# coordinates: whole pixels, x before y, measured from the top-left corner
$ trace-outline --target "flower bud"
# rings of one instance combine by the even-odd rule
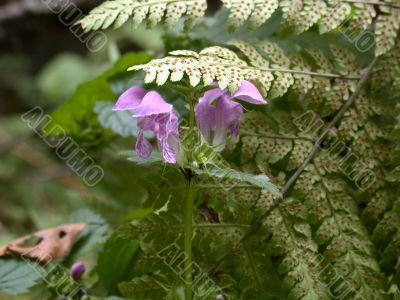
[[[86,271],[86,267],[84,263],[80,262],[78,262],[74,264],[73,265],[71,268],[71,275],[74,280],[79,280],[85,272]]]

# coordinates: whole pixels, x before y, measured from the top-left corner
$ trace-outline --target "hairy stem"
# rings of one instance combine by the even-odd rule
[[[193,97],[192,96],[189,100],[190,109],[189,114],[189,125],[191,132],[194,129],[195,125],[195,106]]]
[[[184,241],[185,263],[185,272],[184,276],[185,280],[185,300],[192,300],[192,245],[193,225],[192,221],[193,217],[193,212],[194,204],[193,206],[194,190],[194,183],[192,175],[190,171],[187,175],[187,187],[185,203],[185,218],[184,229],[185,237]]]
[[[190,169],[185,169],[184,172],[186,179],[185,219],[184,226],[184,241],[185,263],[185,271],[184,275],[185,283],[185,300],[192,300],[192,280],[193,282],[192,273],[193,273],[192,266],[192,247],[193,225],[194,198],[194,172]],[[195,126],[195,105],[194,98],[192,95],[189,99],[189,124],[191,133]]]

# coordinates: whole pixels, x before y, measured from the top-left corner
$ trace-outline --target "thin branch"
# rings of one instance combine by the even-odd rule
[[[250,228],[244,235],[239,242],[235,247],[237,247],[256,231],[257,231],[262,224],[263,220],[272,212],[274,208],[278,207],[280,205],[280,201],[289,190],[306,167],[312,160],[314,156],[319,149],[321,144],[326,136],[334,126],[338,123],[345,113],[354,102],[358,96],[363,86],[366,82],[372,70],[378,59],[376,56],[374,59],[364,72],[361,78],[356,87],[355,91],[338,112],[330,123],[328,124],[315,142],[313,147],[307,157],[302,164],[290,178],[286,183],[282,189],[282,198],[275,198],[274,203],[269,209],[260,216],[253,221]],[[225,258],[230,254],[233,249],[231,249],[223,254],[213,267],[208,273],[213,274],[218,267]]]
[[[260,134],[245,132],[241,132],[240,136],[251,136],[262,137],[279,139],[290,140],[305,140],[313,142],[314,140],[311,138],[299,136],[289,136],[283,135],[267,134],[263,134],[265,133]]]
[[[291,177],[285,185],[282,190],[282,196],[289,190],[292,185],[303,171],[308,164],[313,158],[315,154],[318,150],[322,142],[333,127],[338,123],[345,113],[353,103],[358,96],[363,86],[367,80],[378,58],[376,56],[374,59],[365,71],[357,85],[355,91],[342,107],[331,122],[328,124],[315,142],[313,147],[311,151],[303,163]]]

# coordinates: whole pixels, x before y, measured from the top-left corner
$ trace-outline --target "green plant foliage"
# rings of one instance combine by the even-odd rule
[[[108,225],[104,218],[88,210],[79,212],[72,220],[84,220],[90,224],[74,247],[72,257],[98,246],[94,279],[87,286],[96,293],[106,296],[115,295],[137,300],[158,299],[185,299],[185,248],[188,244],[187,221],[192,221],[191,253],[193,272],[193,299],[316,300],[346,299],[397,300],[400,293],[400,133],[399,116],[400,82],[398,26],[398,9],[393,1],[322,1],[222,0],[223,5],[229,10],[229,22],[220,28],[210,28],[222,20],[202,19],[207,2],[198,0],[124,1],[105,1],[80,23],[86,30],[107,28],[113,24],[118,28],[131,17],[135,26],[146,21],[151,27],[163,21],[171,28],[182,15],[188,23],[198,20],[200,29],[189,34],[166,35],[168,51],[154,59],[143,53],[124,56],[114,68],[98,78],[80,86],[73,97],[52,114],[69,134],[78,135],[87,128],[100,127],[100,137],[114,131],[109,144],[96,146],[104,159],[107,178],[101,185],[120,218],[111,218],[116,224]],[[132,83],[131,73],[123,74],[127,70],[144,70],[144,88],[159,91],[179,114],[181,151],[177,164],[166,164],[156,148],[160,142],[148,135],[153,151],[147,160],[140,158],[131,150],[121,152],[121,147],[132,147],[135,140],[136,128],[130,114],[111,112],[115,98]],[[224,152],[218,153],[202,139],[190,114],[205,90],[218,86],[232,93],[238,90],[244,79],[255,84],[268,102],[264,107],[242,102],[244,113],[237,138],[230,136]],[[372,30],[376,35],[376,49],[366,53],[342,38],[348,28],[355,30]],[[193,216],[185,211],[185,194],[194,198]],[[262,26],[273,19],[276,28],[266,34]],[[226,32],[227,27],[240,29],[233,33]],[[129,146],[123,145],[122,137],[128,137]],[[105,204],[103,212],[112,215]]]

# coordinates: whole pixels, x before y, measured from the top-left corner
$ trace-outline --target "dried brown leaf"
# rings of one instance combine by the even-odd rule
[[[63,259],[70,251],[75,240],[81,231],[85,228],[86,224],[84,223],[71,224],[63,225],[34,233],[34,234],[24,236],[16,240],[11,242],[7,245],[0,248],[0,257],[14,254],[18,254],[25,257],[36,259],[41,262],[48,262],[57,259]],[[37,242],[32,246],[24,246],[24,243],[33,238],[37,238]]]

